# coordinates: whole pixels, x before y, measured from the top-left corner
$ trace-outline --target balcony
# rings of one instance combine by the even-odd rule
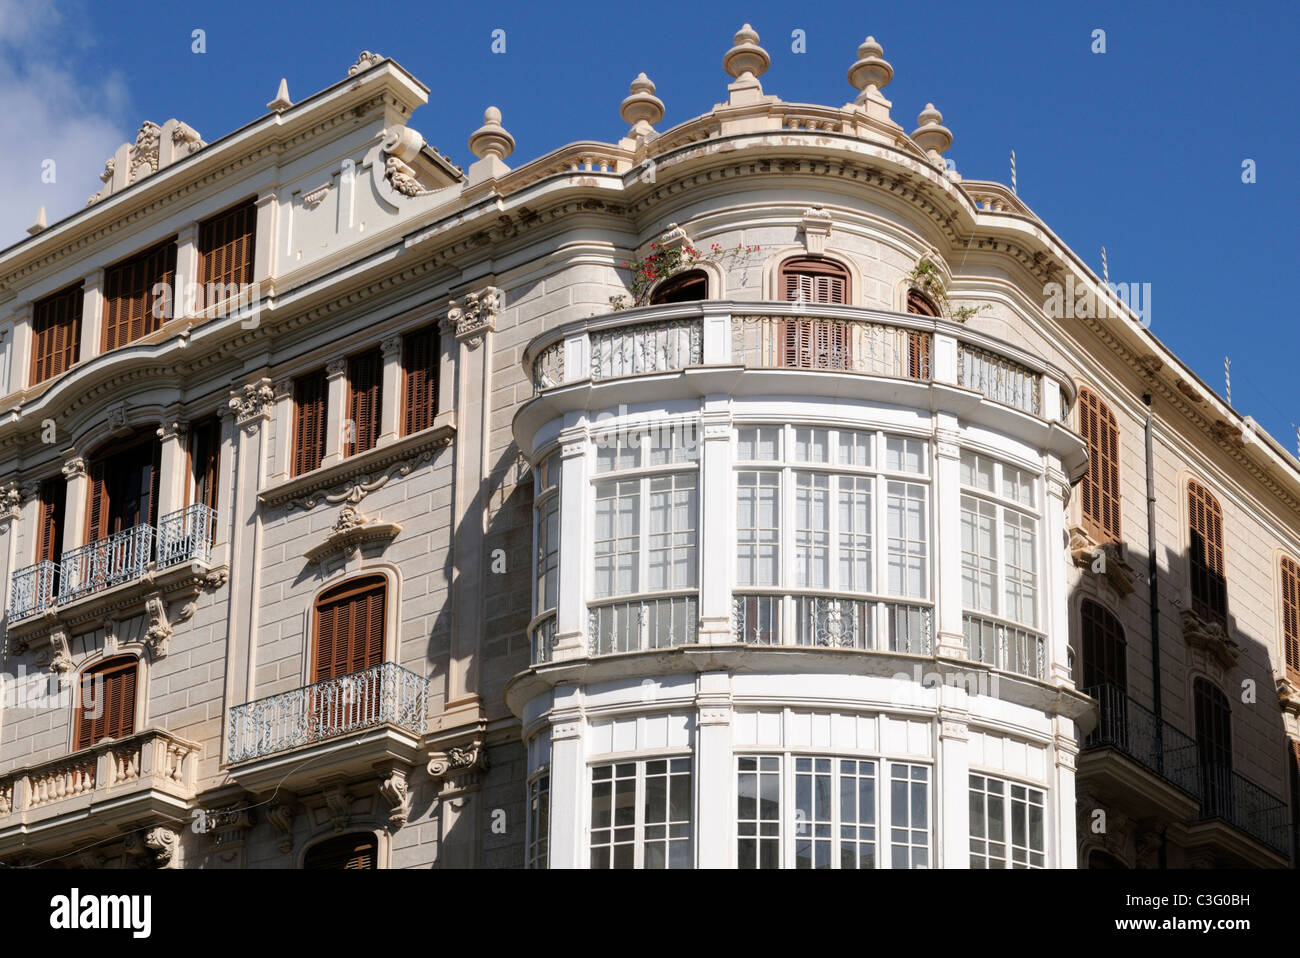
[[[1046,640],[1043,635],[1011,624],[979,616],[964,614],[963,625],[969,659],[995,668],[1045,681],[1047,674],[1047,661]]]
[[[1084,749],[1112,748],[1199,801],[1202,794],[1195,741],[1163,720],[1115,686],[1107,684],[1085,690],[1085,694],[1097,699],[1099,706],[1099,723],[1084,741]]]
[[[1284,855],[1290,852],[1290,821],[1288,803],[1228,767],[1218,766],[1206,766],[1201,769],[1202,800],[1199,820],[1220,819]]]
[[[828,595],[764,593],[735,593],[732,608],[732,627],[735,640],[749,645],[817,647],[883,651],[927,656],[933,652],[933,611],[930,607],[887,600],[859,599]]]
[[[428,679],[388,661],[373,667],[233,707],[229,714],[227,760],[232,778],[255,791],[282,780],[291,789],[294,783],[282,777],[303,764],[304,756],[324,746],[305,773],[309,779],[327,771],[349,773],[394,758],[414,764],[421,736],[425,733],[429,691]],[[349,749],[335,747],[348,739]]]
[[[59,562],[43,561],[16,571],[12,577],[8,617],[10,622],[16,622],[141,578],[153,567],[159,571],[191,561],[210,562],[216,513],[206,505],[196,504],[163,517],[156,528],[142,524],[63,553]]]
[[[195,767],[200,746],[154,728],[121,739],[105,741],[67,756],[0,776],[0,843],[8,850],[38,845],[52,851],[66,844],[91,842],[118,834],[120,827],[155,820],[160,824],[189,819],[186,809],[195,792]]]

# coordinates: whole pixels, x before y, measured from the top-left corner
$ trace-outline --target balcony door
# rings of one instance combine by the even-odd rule
[[[1127,667],[1125,634],[1119,620],[1105,607],[1090,599],[1085,599],[1081,605],[1082,690],[1098,699],[1101,709],[1099,727],[1093,734],[1103,744],[1112,744],[1128,749]]]
[[[161,448],[157,439],[139,438],[113,448],[91,464],[91,490],[88,541],[95,541],[142,525],[157,526]]]
[[[322,594],[315,605],[315,644],[312,661],[312,683],[307,700],[309,739],[318,740],[381,721],[383,681],[378,668],[384,661],[386,600],[386,579],[378,574],[346,581]]]
[[[1203,814],[1231,819],[1233,810],[1231,724],[1231,713],[1227,698],[1222,691],[1204,678],[1199,678],[1193,683],[1197,750],[1201,774]]]

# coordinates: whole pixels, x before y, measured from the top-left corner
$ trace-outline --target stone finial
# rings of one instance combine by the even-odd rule
[[[477,157],[481,159],[492,157],[498,160],[504,160],[513,152],[515,145],[514,138],[501,126],[502,113],[494,106],[489,106],[484,112],[484,125],[471,134],[468,143],[470,151]]]
[[[47,217],[45,207],[42,205],[39,209],[35,222],[27,228],[28,235],[35,235],[47,228]]]
[[[725,72],[737,80],[748,79],[755,79],[765,73],[770,64],[770,55],[758,44],[759,36],[747,22],[734,36],[734,45],[724,56],[723,67]]]
[[[360,54],[357,61],[348,69],[348,76],[354,76],[359,73],[363,72],[380,63],[385,58],[380,54],[369,51],[363,50]]]
[[[632,134],[643,135],[651,131],[654,125],[663,118],[665,111],[664,103],[655,96],[655,84],[642,72],[629,84],[630,95],[623,100],[620,107],[620,117],[632,126]]]
[[[279,85],[276,97],[271,101],[267,105],[268,110],[275,112],[281,112],[290,108],[293,104],[289,97],[287,82],[287,78],[282,78]]]
[[[883,49],[873,36],[869,36],[858,48],[858,59],[850,68],[847,75],[848,82],[861,92],[855,102],[863,103],[872,92],[878,92],[890,83],[894,72],[891,64],[883,58]]]
[[[952,145],[953,136],[950,130],[942,125],[942,114],[934,107],[933,103],[927,103],[926,107],[918,116],[918,128],[910,135],[914,142],[933,157],[937,158]]]

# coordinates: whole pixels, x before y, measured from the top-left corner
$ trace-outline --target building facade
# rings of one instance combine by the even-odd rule
[[[1124,303],[1005,186],[963,179],[944,156],[954,138],[930,104],[907,135],[883,93],[894,71],[870,37],[847,72],[853,99],[841,107],[785,103],[761,85],[770,60],[747,25],[724,56],[726,100],[663,132],[664,105],[643,73],[621,103],[622,139],[574,143],[518,167],[500,112],[489,107],[462,170],[409,125],[430,91],[391,60],[365,52],[338,84],[294,105],[284,85],[262,118],[210,144],[185,123],[148,124],[110,160],[88,208],[0,252],[0,573],[7,584],[0,734],[0,861],[12,866],[305,867],[1284,867],[1293,862],[1300,674],[1300,463],[1183,368]]]

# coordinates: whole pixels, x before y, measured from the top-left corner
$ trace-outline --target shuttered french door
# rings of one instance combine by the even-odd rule
[[[176,244],[173,238],[126,261],[106,269],[104,283],[104,321],[102,349],[106,351],[121,347],[160,328],[165,319],[175,315],[174,291],[176,264]]]
[[[76,718],[75,749],[87,748],[106,738],[123,738],[134,733],[134,725],[138,662],[133,658],[111,660],[83,674],[80,689]]]
[[[404,379],[403,392],[403,435],[408,435],[432,426],[436,410],[436,378],[439,356],[437,328],[432,326],[404,335],[402,346],[402,359]]]
[[[382,351],[377,348],[349,358],[348,363],[348,417],[352,427],[346,431],[344,455],[349,456],[374,448],[379,435],[382,411],[382,390],[383,360]]]
[[[317,602],[315,620],[315,648],[313,653],[312,688],[308,705],[312,735],[324,737],[338,730],[361,725],[374,720],[380,706],[381,682],[378,673],[354,680],[334,681],[380,665],[384,660],[386,581],[383,576],[369,576],[345,582],[323,594]]]
[[[59,375],[78,361],[81,332],[83,289],[80,283],[35,303],[32,321],[33,351],[29,384],[34,385]]]

